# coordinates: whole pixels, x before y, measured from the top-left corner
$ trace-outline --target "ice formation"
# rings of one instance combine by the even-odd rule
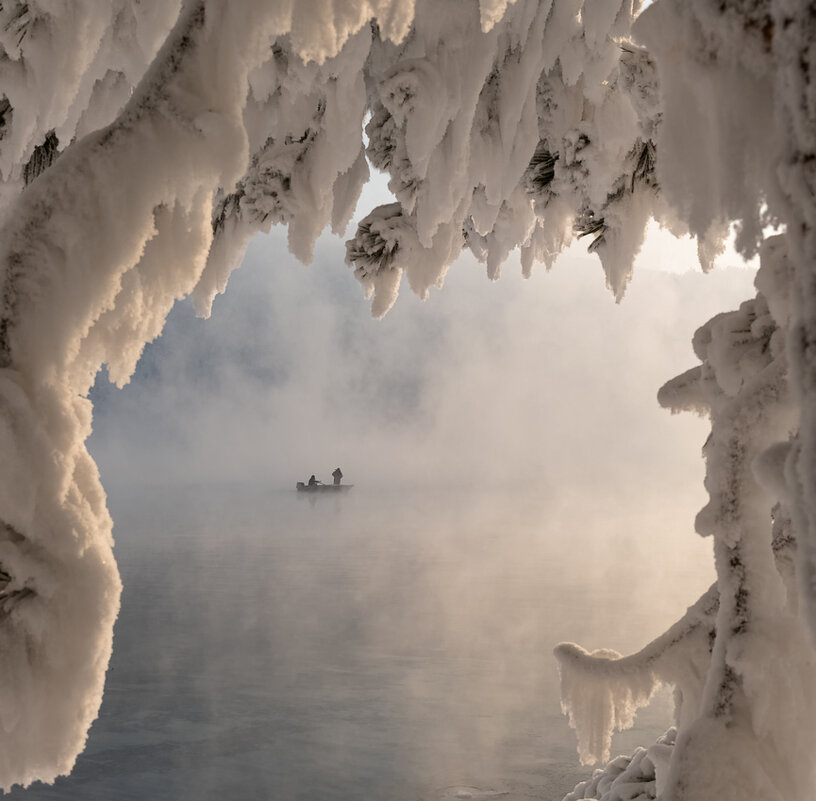
[[[563,801],[579,801],[583,799],[594,799],[598,801],[653,801],[663,789],[665,785],[665,774],[673,752],[677,733],[673,727],[649,748],[640,747],[630,756],[619,756],[609,762],[601,769],[596,769],[590,779],[579,783],[574,789],[564,797]]]
[[[625,763],[616,760],[576,798],[660,797],[670,801],[753,797],[794,801],[811,797],[816,782],[811,754],[816,716],[813,633],[816,616],[816,232],[816,16],[806,0],[656,0],[641,13],[638,0],[261,0],[12,2],[0,4],[0,391],[4,468],[0,485],[0,787],[51,779],[70,770],[98,710],[120,590],[104,493],[84,443],[92,425],[88,390],[103,363],[118,384],[126,383],[146,343],[157,336],[174,301],[189,294],[205,315],[256,232],[284,223],[292,252],[307,261],[324,226],[343,233],[372,166],[388,173],[395,202],[370,211],[347,244],[347,260],[381,316],[393,305],[403,276],[421,297],[442,281],[461,248],[470,248],[494,279],[511,250],[520,248],[523,270],[551,262],[574,236],[589,236],[615,297],[622,298],[649,220],[697,237],[701,265],[708,269],[732,223],[742,254],[762,253],[756,298],[702,326],[693,343],[701,364],[665,385],[659,400],[670,409],[709,413],[713,431],[705,448],[710,501],[697,518],[699,532],[714,537],[718,582],[675,627],[631,658],[560,646],[565,711],[578,729],[581,757],[606,759],[612,729],[628,723],[659,681],[675,685],[678,734]]]

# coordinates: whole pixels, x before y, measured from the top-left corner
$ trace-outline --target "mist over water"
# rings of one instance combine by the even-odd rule
[[[404,296],[384,321],[372,321],[335,241],[321,239],[312,268],[294,264],[275,235],[257,241],[208,321],[196,320],[184,302],[170,316],[165,334],[147,350],[130,385],[118,391],[100,377],[94,390],[95,422],[90,444],[108,492],[124,592],[103,706],[73,774],[51,787],[14,792],[11,798],[170,799],[234,798],[412,801],[454,798],[458,785],[557,800],[589,771],[578,764],[574,736],[560,711],[553,645],[564,640],[631,653],[665,629],[714,580],[709,543],[693,534],[693,516],[704,502],[700,448],[707,434],[706,420],[667,415],[653,399],[661,383],[695,363],[689,342],[695,326],[750,294],[751,270],[674,275],[640,269],[622,305],[614,305],[593,259],[572,258],[526,282],[513,273],[490,285],[480,265],[463,258],[425,304]],[[671,723],[671,700],[664,692],[612,746],[617,753],[651,742]],[[354,489],[342,498],[303,498],[293,486],[313,472],[325,481],[339,464]]]
[[[541,269],[526,281],[508,265],[500,281],[487,282],[483,266],[465,256],[451,268],[444,287],[423,303],[407,291],[384,320],[372,320],[360,289],[343,263],[343,245],[328,236],[319,240],[314,264],[306,268],[287,255],[281,233],[257,240],[208,320],[195,319],[189,303],[178,303],[161,338],[147,348],[130,385],[119,392],[100,375],[92,394],[95,404],[94,432],[89,443],[105,480],[162,483],[267,481],[271,486],[288,487],[316,472],[325,481],[339,463],[350,480],[370,485],[475,486],[542,484],[585,488],[658,481],[662,488],[701,488],[700,448],[707,434],[707,422],[688,416],[672,417],[655,403],[656,390],[667,380],[697,362],[689,345],[695,328],[721,309],[733,307],[752,294],[752,270],[726,268],[710,274],[669,274],[643,269],[633,280],[623,304],[615,304],[594,257],[566,257],[549,273]]]
[[[701,592],[713,577],[705,547],[690,537],[655,542],[655,532],[667,523],[660,510],[644,505],[632,514],[617,514],[620,498],[597,496],[592,504],[546,492],[449,490],[371,491],[359,487],[343,497],[309,498],[256,485],[236,487],[111,488],[111,508],[120,531],[117,547],[125,588],[103,709],[73,775],[37,792],[37,798],[136,799],[238,798],[412,801],[444,797],[444,788],[461,785],[557,800],[589,771],[577,765],[573,736],[560,712],[553,645],[572,638],[590,647],[636,648],[682,613],[678,592]],[[640,716],[636,730],[617,737],[614,748],[624,752],[659,735],[670,723],[670,702],[664,695]]]

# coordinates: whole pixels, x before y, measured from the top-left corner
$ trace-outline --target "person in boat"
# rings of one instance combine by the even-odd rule
[[[308,486],[312,487],[318,485],[320,482],[316,478],[314,474],[312,474],[309,479],[308,482]]]
[[[334,481],[334,485],[340,485],[343,474],[339,467],[334,470],[332,474]]]

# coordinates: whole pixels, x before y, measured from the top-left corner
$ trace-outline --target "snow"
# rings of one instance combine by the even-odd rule
[[[612,733],[632,727],[638,708],[648,703],[656,687],[654,677],[646,671],[628,675],[616,675],[611,664],[620,660],[621,654],[608,649],[597,649],[590,654],[579,646],[571,644],[561,644],[556,653],[561,669],[562,708],[569,717],[570,725],[578,731],[578,751],[583,764],[609,760]],[[603,680],[598,680],[599,674],[603,675]]]
[[[673,684],[675,691],[676,718],[681,726],[695,718],[699,707],[715,616],[719,605],[716,587],[712,587],[687,612],[677,623],[634,655],[623,657],[615,651],[600,649],[589,653],[579,646],[571,643],[563,643],[554,650],[561,678],[562,707],[578,737],[578,751],[583,764],[609,761],[612,733],[632,727],[638,708],[647,704],[658,687],[664,683]]]
[[[649,748],[638,748],[631,756],[619,756],[612,760],[602,769],[597,769],[589,780],[579,783],[562,801],[578,801],[582,799],[596,799],[596,801],[653,801],[664,788],[666,770],[674,748],[677,730],[671,729]]]
[[[812,276],[816,253],[816,22],[805,0],[713,5],[703,0],[656,0],[642,12],[634,0],[401,0],[293,0],[235,5],[215,2],[53,2],[4,3],[0,12],[0,223],[0,406],[0,436],[5,456],[0,489],[0,640],[0,787],[68,772],[99,707],[120,590],[104,493],[85,443],[93,420],[87,393],[103,363],[116,383],[126,384],[146,343],[158,336],[173,302],[190,294],[205,317],[255,233],[283,223],[292,253],[307,263],[325,226],[343,233],[372,166],[388,173],[395,200],[364,215],[347,244],[347,260],[380,317],[395,303],[403,276],[420,297],[441,286],[456,255],[467,246],[495,280],[510,253],[519,247],[525,276],[542,260],[548,267],[574,236],[588,236],[616,300],[622,300],[648,224],[696,237],[700,264],[709,270],[733,225],[740,253],[761,258],[756,297],[702,325],[693,342],[700,364],[666,384],[658,398],[670,410],[709,414],[713,430],[704,450],[710,499],[696,519],[698,532],[713,539],[718,578],[715,598],[701,599],[678,624],[632,658],[560,647],[565,709],[576,727],[582,759],[607,759],[612,729],[628,724],[659,681],[676,686],[678,742],[612,765],[617,778],[596,789],[607,797],[629,769],[653,775],[666,800],[723,797],[811,798],[815,779],[809,753],[816,718],[812,634],[816,629],[816,282]]]
[[[52,779],[70,770],[100,705],[121,587],[112,552],[111,524],[97,470],[83,444],[91,431],[90,387],[103,362],[116,382],[126,383],[146,341],[157,336],[174,301],[193,291],[204,270],[211,244],[213,200],[221,186],[232,186],[243,174],[248,156],[248,138],[243,117],[249,72],[263,63],[280,21],[271,10],[254,6],[239,17],[218,6],[195,2],[184,10],[175,29],[122,110],[108,108],[113,123],[75,142],[17,198],[6,214],[0,255],[4,304],[2,324],[3,490],[0,496],[3,531],[0,560],[10,578],[3,592],[2,681],[0,688],[0,787]],[[36,130],[67,124],[67,112],[56,103],[70,97],[81,65],[60,73],[52,99],[38,92],[14,94],[13,132],[2,156],[12,162],[26,156]],[[44,13],[38,26],[31,28],[16,61],[5,58],[3,68],[20,73],[30,68],[43,81],[61,66],[53,37],[65,35],[62,46],[80,55],[64,16]],[[343,119],[343,83],[338,81],[325,112]],[[106,30],[105,18],[78,4],[74,12],[87,11],[96,32]],[[351,167],[359,153],[359,141],[345,155]],[[55,59],[37,67],[49,43]],[[20,178],[16,170],[4,170],[9,185]],[[351,76],[351,91],[361,92],[359,76]],[[136,35],[132,25],[124,25],[126,36]]]
[[[700,534],[713,537],[718,577],[716,621],[692,649],[656,648],[660,638],[635,656],[613,661],[591,660],[583,654],[576,670],[574,646],[561,646],[557,653],[568,680],[563,703],[578,731],[582,757],[607,758],[612,729],[628,722],[628,712],[648,697],[644,674],[648,667],[678,690],[683,700],[677,711],[677,743],[670,761],[663,798],[701,799],[752,794],[765,798],[807,798],[816,781],[812,760],[801,751],[801,737],[809,743],[816,699],[813,647],[800,609],[795,566],[796,540],[790,514],[791,432],[796,429],[797,411],[788,383],[785,327],[791,318],[788,263],[781,234],[761,246],[757,297],[713,318],[696,332],[692,345],[702,364],[669,382],[658,395],[661,403],[676,412],[683,409],[710,414],[713,430],[704,447],[709,503],[697,514],[696,527]],[[584,710],[581,706],[594,696],[614,705],[616,716],[598,716],[597,709]],[[673,646],[682,621],[662,637]],[[577,673],[582,682],[577,693],[570,673]],[[639,684],[632,688],[630,676],[635,669]],[[691,677],[691,691],[683,685]]]

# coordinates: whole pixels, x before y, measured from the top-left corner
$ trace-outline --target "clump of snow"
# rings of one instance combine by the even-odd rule
[[[583,25],[580,2],[519,0],[513,4],[480,4],[448,4],[442,9],[419,1],[413,30],[401,45],[374,42],[369,68],[372,116],[367,128],[371,163],[390,174],[389,186],[403,208],[405,223],[415,231],[420,249],[417,258],[403,264],[411,286],[423,296],[431,286],[441,285],[446,269],[462,245],[486,263],[489,278],[497,278],[510,251],[520,246],[527,276],[535,260],[548,262],[570,241],[575,218],[593,218],[606,235],[599,249],[610,286],[620,299],[629,280],[631,261],[641,245],[646,224],[658,211],[644,165],[640,160],[642,127],[630,93],[646,94],[655,76],[646,59],[627,58],[625,68],[617,38],[626,35],[633,16],[632,4],[615,1],[584,8]],[[500,22],[492,16],[493,7],[504,10]],[[358,242],[348,252],[363,252]]]
[[[70,3],[9,2],[0,7],[0,87],[10,107],[3,120],[3,135],[0,141],[0,168],[6,197],[12,198],[19,189],[23,167],[49,131],[54,131],[62,149],[72,140],[111,122],[124,106],[132,89],[144,74],[179,15],[181,0],[152,0],[137,4],[114,0],[101,6],[88,0]]]
[[[563,801],[579,801],[583,799],[592,799],[596,801],[654,801],[662,791],[665,783],[665,773],[673,753],[677,729],[671,728],[649,748],[638,748],[630,756],[619,756],[612,760],[602,769],[597,769],[589,780],[581,782],[569,793],[564,797]]]
[[[665,682],[674,686],[676,719],[681,726],[696,718],[699,710],[718,602],[716,587],[712,587],[687,612],[678,622],[636,654],[625,657],[607,649],[600,649],[590,653],[573,643],[562,643],[555,650],[561,678],[562,707],[578,737],[578,751],[583,764],[608,761],[613,733],[631,727],[638,709],[648,703],[656,689]]]
[[[621,654],[608,649],[599,649],[590,653],[574,644],[566,643],[559,646],[555,653],[561,670],[561,686],[562,708],[569,717],[570,725],[578,731],[578,752],[583,764],[609,760],[612,733],[631,727],[638,709],[648,703],[656,687],[655,677],[647,671],[630,672],[610,670],[611,663],[619,661]]]

